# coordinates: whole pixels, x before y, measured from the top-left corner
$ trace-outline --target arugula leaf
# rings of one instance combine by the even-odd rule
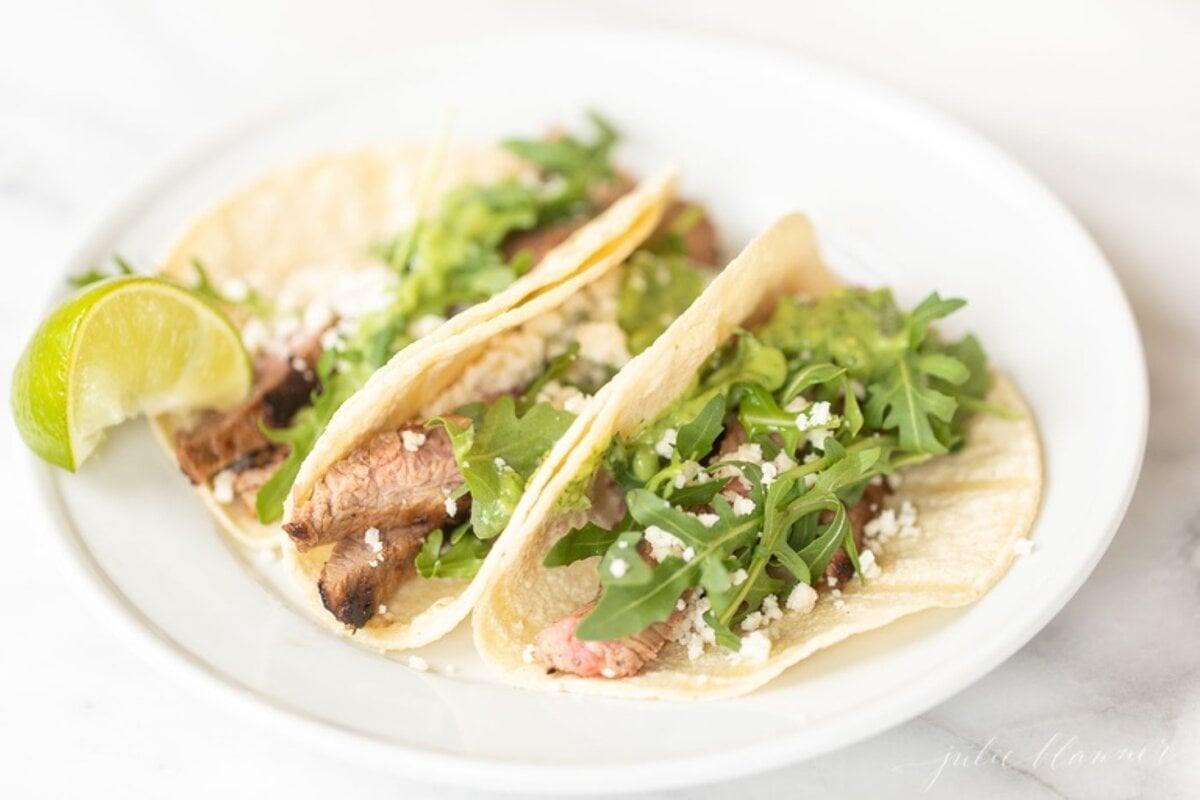
[[[436,529],[430,533],[415,559],[415,566],[421,578],[474,578],[490,550],[491,542],[482,540],[471,534],[469,523],[464,523],[456,528],[451,534],[447,545],[443,548],[443,533],[441,529]]]
[[[598,185],[619,183],[610,161],[611,152],[620,135],[609,122],[597,113],[591,112],[587,115],[594,129],[594,136],[590,142],[568,135],[558,135],[538,140],[511,139],[501,143],[503,147],[523,159],[537,166],[544,174],[558,179],[553,189],[546,191],[541,199],[542,208],[538,221],[544,224],[578,212],[581,205],[588,206],[588,194]]]
[[[718,493],[728,485],[731,479],[720,479],[681,488],[673,489],[670,495],[671,503],[682,508],[692,508],[709,504]]]
[[[944,317],[966,305],[966,301],[959,299],[943,299],[935,292],[923,300],[909,315],[908,333],[909,347],[915,350],[923,343],[930,323]]]
[[[593,522],[589,522],[582,527],[572,530],[558,540],[545,556],[542,563],[545,567],[565,566],[583,559],[603,555],[628,526],[619,526],[613,530],[606,530]]]
[[[769,392],[773,392],[782,386],[787,376],[787,363],[783,353],[779,349],[766,344],[756,336],[743,331],[738,336],[731,355],[728,347],[718,352],[716,365],[703,381],[702,385],[704,392],[725,391],[736,383],[755,384]]]
[[[775,434],[783,440],[785,450],[793,454],[803,434],[796,425],[796,414],[783,411],[770,393],[759,385],[748,384],[743,389],[738,418],[748,437],[753,441],[761,443],[768,441]]]
[[[613,586],[643,586],[653,580],[653,568],[641,557],[636,548],[642,537],[642,533],[634,532],[619,533],[614,545],[608,548],[598,567],[601,584],[606,587]]]
[[[788,382],[780,398],[780,404],[786,404],[813,386],[830,383],[836,379],[845,375],[846,370],[829,363],[819,363],[808,365],[799,370]]]
[[[821,575],[848,535],[852,535],[845,506],[835,498],[831,498],[831,504],[835,505],[834,518],[818,535],[816,539],[798,552],[798,556],[807,564],[812,575]]]
[[[682,460],[696,460],[710,452],[716,439],[723,430],[723,421],[725,410],[725,397],[719,394],[713,396],[705,405],[695,419],[679,428],[677,432],[676,449]]]
[[[640,585],[611,585],[605,587],[595,607],[581,620],[574,634],[581,640],[607,640],[641,632],[651,624],[668,620],[679,598],[687,588],[693,584],[693,576],[699,569],[694,562],[688,563],[675,556],[669,556],[653,569],[650,581]]]
[[[112,259],[116,268],[116,272],[107,272],[102,269],[94,267],[79,275],[68,276],[67,280],[68,284],[76,288],[81,288],[111,277],[134,274],[136,270],[123,258],[117,254],[113,254]]]
[[[457,463],[472,496],[471,522],[475,533],[480,539],[489,539],[499,534],[507,524],[520,499],[526,483],[552,447],[567,430],[574,418],[569,412],[559,411],[547,403],[534,404],[523,416],[517,417],[514,397],[504,395],[490,404],[478,424],[460,426],[450,419],[439,419],[449,434]]]
[[[931,387],[919,357],[909,352],[899,359],[881,380],[868,386],[868,400],[864,409],[866,425],[881,430],[894,430],[898,432],[900,446],[904,449],[921,453],[940,454],[947,451],[947,445],[938,439],[931,423],[931,419],[948,423],[953,418],[957,405],[953,398]]]

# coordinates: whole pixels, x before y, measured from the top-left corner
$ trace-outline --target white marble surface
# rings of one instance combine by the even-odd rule
[[[459,4],[260,2],[221,0],[196,6],[117,0],[103,4],[46,2],[0,5],[0,368],[5,396],[14,361],[64,260],[89,219],[111,204],[124,186],[192,139],[285,96],[379,71],[405,39],[559,26],[623,25],[705,31],[826,60],[925,99],[972,124],[1023,160],[1073,207],[1109,254],[1133,302],[1145,338],[1152,380],[1152,419],[1145,469],[1127,520],[1092,578],[1054,622],[1012,659],[979,683],[909,724],[819,760],[730,784],[662,794],[666,797],[798,796],[840,790],[845,796],[1154,797],[1200,797],[1200,421],[1196,413],[1200,374],[1200,4],[1178,0],[1096,3],[1085,0],[859,4],[659,2]],[[20,445],[10,423],[0,431],[5,504],[18,510],[6,532],[10,561],[0,585],[0,680],[0,797],[57,797],[73,795],[206,797],[270,792],[286,780],[291,796],[328,796],[328,792],[458,797],[467,793],[408,784],[310,752],[209,707],[128,651],[65,591],[45,520],[28,496]],[[1103,431],[1097,431],[1097,458],[1104,458]]]

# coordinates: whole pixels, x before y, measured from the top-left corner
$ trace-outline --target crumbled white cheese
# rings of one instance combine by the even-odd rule
[[[227,469],[219,472],[212,478],[212,493],[215,500],[223,505],[228,505],[234,501],[234,489],[233,489],[236,473],[231,470]]]
[[[533,664],[535,661],[536,648],[534,644],[528,644],[522,651],[522,661],[526,664]]]
[[[830,403],[825,401],[812,404],[808,409],[797,414],[795,421],[796,427],[802,432],[826,425],[833,421],[833,416],[830,409]]]
[[[756,505],[754,501],[748,497],[739,496],[733,501],[732,510],[736,516],[747,516],[753,513],[756,509]]]
[[[452,518],[457,515],[458,508],[457,501],[452,497],[446,497],[444,504],[444,507],[447,517]]]
[[[862,577],[869,579],[877,578],[881,574],[881,570],[876,560],[874,552],[869,549],[865,549],[859,555],[859,562]]]
[[[340,347],[342,339],[342,333],[335,327],[330,327],[321,334],[319,340],[323,350],[328,351],[336,350]]]
[[[231,279],[223,283],[221,289],[222,294],[229,300],[235,303],[245,301],[249,294],[249,287],[245,280],[239,279]]]
[[[831,412],[831,404],[826,401],[822,401],[813,404],[808,414],[811,425],[824,425],[828,424],[833,420],[833,416]]]
[[[903,482],[902,474],[898,472],[893,472],[893,473],[885,477],[886,482],[890,488],[894,491],[900,488]]]
[[[1022,537],[1015,540],[1013,546],[1014,551],[1018,557],[1025,557],[1031,555],[1034,549],[1034,542],[1030,539]]]
[[[299,356],[293,356],[290,361],[291,369],[296,372],[303,373],[308,370],[309,366],[306,360]]]
[[[332,309],[325,302],[318,300],[308,305],[304,311],[302,322],[303,329],[309,332],[323,331],[333,322],[335,315]]]
[[[776,466],[771,462],[764,462],[761,467],[762,481],[761,479],[762,486],[766,487],[771,485],[776,479],[778,472]]]
[[[731,583],[734,587],[739,586],[747,580],[748,574],[746,570],[742,568],[738,568],[735,572],[731,573],[730,578]]]
[[[698,462],[689,460],[681,464],[679,470],[674,477],[673,482],[675,488],[683,488],[688,485],[693,485],[708,482],[711,478]]]
[[[763,455],[761,446],[753,443],[744,443],[734,451],[722,457],[719,461],[732,461],[745,462],[753,464],[759,464],[763,463]]]
[[[617,674],[615,670],[609,667],[605,667],[601,669],[601,673],[602,677],[610,679],[616,678]]]
[[[400,432],[401,436],[403,449],[408,452],[417,452],[426,443],[427,435],[421,432],[405,429]]]
[[[612,576],[619,579],[625,576],[629,569],[629,563],[623,559],[619,558],[613,558],[609,564],[609,571]]]
[[[507,469],[508,465],[506,461],[501,457],[496,457],[493,462],[495,469],[499,471],[503,471]]]
[[[251,353],[266,349],[273,339],[266,324],[260,319],[253,317],[246,322],[241,331],[242,340],[245,347]]]
[[[614,322],[606,321],[602,322],[584,322],[578,325],[575,334],[576,340],[579,344],[579,356],[594,363],[619,369],[627,363],[631,357],[628,350],[625,332]]]
[[[584,407],[589,396],[584,394],[576,387],[554,380],[546,383],[539,391],[536,398],[537,402],[545,402],[557,408],[577,413]]]
[[[735,662],[761,663],[767,660],[770,654],[772,644],[770,638],[761,631],[756,631],[746,636],[741,638],[741,646],[739,651],[733,655]]]
[[[364,542],[369,546],[373,553],[378,554],[382,552],[383,546],[380,536],[380,531],[375,527],[369,527],[364,533]]]
[[[787,609],[791,611],[803,614],[810,613],[815,606],[818,595],[815,589],[807,583],[798,583],[792,590],[787,599],[786,604]]]
[[[764,620],[769,623],[782,618],[782,612],[779,606],[778,597],[773,594],[769,594],[763,598],[761,609],[764,616]]]
[[[421,656],[412,655],[407,658],[407,665],[412,669],[423,672],[430,670],[429,663]]]
[[[712,528],[719,520],[719,516],[714,513],[699,513],[693,515],[705,528]]]
[[[668,459],[672,458],[677,440],[677,429],[669,428],[663,432],[655,446],[656,453],[664,459]]]
[[[427,314],[419,317],[412,322],[409,327],[409,334],[415,338],[422,338],[430,334],[440,326],[447,319],[439,315]]]
[[[764,597],[760,609],[749,614],[744,618],[741,626],[744,631],[754,631],[766,626],[782,617],[782,611],[779,605],[777,596],[772,593]]]
[[[838,610],[842,610],[845,606],[845,601],[841,599],[835,599],[833,602],[834,608]]]
[[[884,545],[893,538],[910,539],[918,538],[921,533],[920,529],[917,525],[917,511],[910,501],[906,500],[901,503],[899,514],[893,509],[885,509],[877,516],[866,523],[863,528],[865,539]]]
[[[645,541],[650,545],[650,557],[655,561],[660,563],[666,558],[673,555],[682,556],[685,550],[684,542],[673,534],[655,525],[650,525],[645,529],[644,536]]]
[[[706,647],[716,643],[715,632],[704,619],[704,614],[711,608],[707,597],[701,596],[686,603],[684,615],[676,631],[674,640],[685,648],[689,659],[694,661],[702,656]]]
[[[383,615],[387,614],[388,608],[386,604],[380,604],[378,607],[377,612],[379,615]]]
[[[796,462],[792,459],[786,451],[781,450],[771,463],[777,473],[781,473],[793,468],[796,466]]]

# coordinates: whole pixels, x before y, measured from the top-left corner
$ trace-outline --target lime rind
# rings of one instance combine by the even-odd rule
[[[26,444],[48,462],[72,471],[88,457],[108,428],[132,416],[224,406],[235,402],[248,393],[252,382],[252,366],[236,328],[220,310],[205,299],[176,284],[146,276],[116,277],[89,286],[68,298],[44,320],[22,355],[14,373],[11,403],[18,429]]]

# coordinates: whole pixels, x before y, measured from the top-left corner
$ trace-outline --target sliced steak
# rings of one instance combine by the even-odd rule
[[[550,671],[558,671],[585,677],[623,678],[635,675],[656,658],[682,616],[682,612],[677,611],[665,622],[654,623],[640,633],[611,640],[595,641],[580,640],[574,635],[578,624],[595,606],[594,600],[542,630],[535,639],[535,659]]]
[[[432,526],[428,523],[379,531],[373,528],[361,534],[347,537],[338,542],[322,569],[318,587],[323,604],[337,620],[353,628],[360,628],[372,618],[407,576],[414,560]]]
[[[313,366],[320,354],[319,339],[315,337],[291,356],[261,353],[254,358],[254,390],[248,399],[238,406],[224,411],[206,411],[195,427],[177,434],[177,457],[181,470],[196,484],[206,483],[219,471],[271,445],[260,429],[260,423],[273,427],[286,426],[298,410],[309,403],[312,394],[318,385]]]
[[[309,499],[301,505],[283,527],[302,551],[374,527],[383,530],[427,524],[427,530],[442,524],[447,517],[446,498],[463,483],[446,430],[441,426],[428,427],[418,424],[407,424],[398,429],[382,432],[331,466],[315,487]]]
[[[888,484],[884,481],[867,485],[858,503],[847,509],[847,514],[852,530],[856,548],[861,551],[864,539],[865,524],[879,514],[883,507],[883,502],[890,491]],[[827,580],[833,578],[840,587],[854,577],[854,568],[844,548],[840,548],[827,565],[823,574]],[[824,522],[830,521],[823,518]]]
[[[531,267],[539,264],[548,252],[564,242],[576,231],[590,221],[588,217],[580,217],[530,230],[514,232],[505,238],[502,247],[506,260],[511,261],[521,253],[526,251],[531,257]]]

